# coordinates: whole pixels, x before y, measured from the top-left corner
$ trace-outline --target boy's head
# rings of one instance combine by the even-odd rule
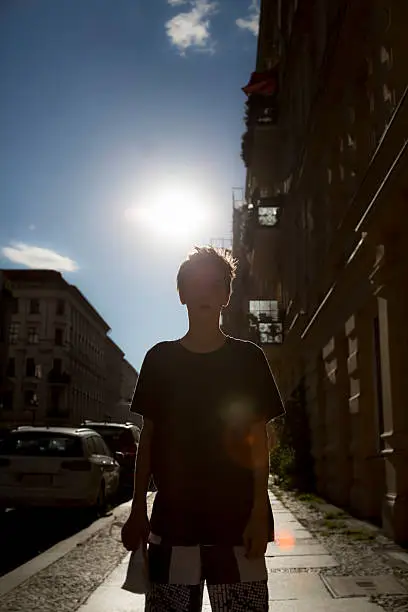
[[[181,303],[186,305],[190,311],[204,313],[218,312],[229,303],[232,281],[235,277],[237,264],[229,252],[211,247],[195,247],[194,250],[180,266],[177,277],[177,288],[179,292]]]

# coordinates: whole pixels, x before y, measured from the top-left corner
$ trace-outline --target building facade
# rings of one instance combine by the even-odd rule
[[[284,395],[288,398],[302,390],[310,423],[317,490],[320,494],[360,516],[379,522],[399,542],[408,542],[408,473],[404,467],[408,458],[407,376],[404,371],[408,349],[408,328],[404,322],[408,311],[407,272],[408,257],[404,242],[408,196],[408,44],[403,26],[408,25],[408,4],[402,0],[314,0],[306,3],[295,0],[262,0],[256,73],[249,88],[242,155],[247,167],[247,183],[244,196],[234,212],[234,250],[243,267],[229,316],[237,334],[241,325],[247,332],[248,301],[257,298],[278,303],[274,321],[269,307],[269,330],[280,316],[283,325],[282,344],[273,346],[265,335]]]
[[[134,413],[130,413],[130,407],[133,396],[138,378],[138,373],[132,365],[124,358],[122,362],[121,379],[121,400],[119,408],[122,420],[132,422],[141,427],[142,425],[142,418]]]
[[[0,411],[0,419],[3,425],[11,426],[25,424],[79,425],[84,419],[115,420],[115,410],[120,400],[123,353],[107,335],[110,329],[108,325],[77,287],[66,282],[60,273],[49,270],[3,270],[3,276],[12,295],[12,304],[7,327],[3,363],[5,388]]]
[[[114,420],[118,419],[118,411],[120,410],[121,396],[122,372],[122,367],[124,359],[124,353],[109,336],[106,336],[106,342],[105,346],[106,350],[106,397],[105,414],[102,415],[104,420],[113,420],[113,414],[114,416]]]
[[[8,405],[12,391],[7,375],[8,351],[8,332],[11,320],[11,314],[13,310],[13,299],[11,291],[9,289],[8,284],[1,271],[0,272],[0,411],[2,411],[4,407]]]

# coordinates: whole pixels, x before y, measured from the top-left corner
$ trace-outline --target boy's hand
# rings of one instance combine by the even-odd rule
[[[146,511],[138,511],[132,510],[131,514],[126,522],[123,526],[121,532],[122,542],[125,548],[130,551],[135,551],[142,545],[144,550],[146,548],[150,530],[150,524]]]
[[[263,512],[252,512],[251,516],[243,535],[243,541],[246,552],[247,559],[254,559],[263,557],[265,555],[268,542],[268,524],[267,515]]]

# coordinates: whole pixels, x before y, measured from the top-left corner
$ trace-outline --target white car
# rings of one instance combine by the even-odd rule
[[[12,431],[0,444],[0,507],[94,507],[103,512],[108,499],[116,494],[119,484],[120,466],[100,435],[94,431],[86,428],[48,427],[21,427]]]

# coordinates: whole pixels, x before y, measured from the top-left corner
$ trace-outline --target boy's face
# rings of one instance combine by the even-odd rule
[[[219,314],[223,306],[227,305],[229,301],[230,293],[226,285],[226,281],[222,267],[212,262],[200,262],[190,266],[186,272],[183,282],[183,287],[180,293],[181,302],[187,306],[188,310],[196,315],[204,317]]]

